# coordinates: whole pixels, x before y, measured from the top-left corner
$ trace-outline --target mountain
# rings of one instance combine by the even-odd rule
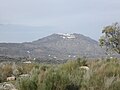
[[[94,40],[90,38],[80,34],[72,33],[74,34],[53,34],[51,35],[40,39],[32,42],[16,43],[0,43],[0,55],[3,56],[8,55],[6,56],[19,57],[25,57],[29,56],[34,58],[35,57],[46,58],[53,59],[51,58],[58,59],[62,59],[75,58],[84,56],[94,58],[102,56],[104,52],[103,51],[99,46],[97,41]]]

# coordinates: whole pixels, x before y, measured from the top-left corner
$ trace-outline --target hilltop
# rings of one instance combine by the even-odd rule
[[[49,59],[55,58],[56,59],[64,59],[75,58],[83,56],[89,57],[93,58],[102,56],[103,54],[103,50],[99,47],[98,42],[92,39],[81,34],[74,33],[72,34],[53,34],[43,38],[39,39],[35,41],[30,42],[18,43],[0,43],[0,54],[1,56],[24,57],[30,56],[31,57],[50,58]]]

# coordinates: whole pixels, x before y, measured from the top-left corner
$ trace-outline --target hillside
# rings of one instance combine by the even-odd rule
[[[53,59],[51,58],[59,59],[63,60],[61,59],[75,58],[83,56],[94,58],[92,57],[99,57],[103,55],[103,50],[99,47],[98,42],[90,38],[83,35],[74,33],[75,34],[53,34],[51,35],[40,39],[32,42],[16,43],[0,43],[0,55],[3,56],[8,55],[6,56],[19,57],[25,57],[29,56],[34,57],[46,58]]]

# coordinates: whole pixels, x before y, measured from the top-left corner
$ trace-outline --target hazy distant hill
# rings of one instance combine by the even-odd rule
[[[20,43],[0,43],[0,55],[4,55],[17,57],[21,56],[20,57],[28,56],[30,55],[32,57],[50,58],[63,59],[70,58],[74,58],[83,56],[90,57],[99,57],[103,55],[103,50],[99,47],[98,42],[88,37],[84,36],[83,35],[74,33],[75,34],[53,34],[51,35],[40,39],[32,42]]]

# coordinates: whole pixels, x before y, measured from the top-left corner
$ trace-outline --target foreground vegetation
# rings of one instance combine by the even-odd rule
[[[16,65],[15,63],[9,64],[5,64],[0,66],[0,81],[1,83],[6,81],[6,78],[9,76],[13,75],[18,79],[15,81],[8,81],[12,83],[13,83],[18,90],[119,90],[120,86],[120,60],[116,59],[97,60],[87,60],[79,58],[76,60],[70,60],[63,64],[36,64],[38,63],[22,64]],[[84,69],[80,68],[81,66],[85,66],[89,67],[89,70]],[[19,76],[23,74],[29,74],[30,76],[21,77]]]

